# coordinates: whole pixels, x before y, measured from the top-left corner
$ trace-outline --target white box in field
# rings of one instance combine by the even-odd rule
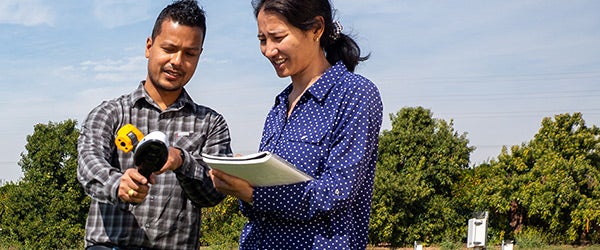
[[[468,220],[468,226],[467,248],[481,248],[485,247],[486,243],[487,225],[487,219],[477,219],[473,218]]]

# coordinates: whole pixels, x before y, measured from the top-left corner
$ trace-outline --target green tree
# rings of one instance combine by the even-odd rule
[[[10,246],[18,246],[27,249],[83,248],[84,224],[89,204],[89,199],[85,194],[77,181],[76,173],[77,163],[77,140],[79,133],[76,127],[76,121],[67,120],[60,123],[39,124],[35,125],[33,134],[27,137],[26,152],[19,163],[24,173],[24,178],[17,183],[10,183],[0,188],[0,200],[2,207],[0,221],[0,233],[2,244]]]
[[[600,238],[600,200],[600,130],[595,126],[587,127],[580,112],[572,115],[566,114],[555,115],[554,119],[548,118],[543,119],[540,130],[529,143],[511,147],[511,153],[505,147],[497,159],[474,169],[474,173],[464,180],[464,185],[471,187],[463,192],[463,200],[471,200],[473,205],[472,209],[487,209],[492,213],[491,227],[497,240],[508,238],[517,238],[524,234],[535,232],[548,243],[560,244],[569,243],[598,243]]]
[[[239,202],[237,198],[228,195],[223,202],[213,207],[203,208],[202,213],[202,226],[201,230],[202,234],[201,240],[201,244],[205,246],[209,246],[213,249],[232,249],[237,247],[241,231],[247,219],[242,215],[239,209]]]
[[[387,243],[396,246],[410,245],[414,240],[426,243],[439,243],[443,241],[459,241],[466,233],[464,226],[467,218],[454,199],[456,195],[453,190],[462,177],[464,170],[468,168],[470,153],[475,149],[469,146],[465,134],[460,135],[452,129],[453,124],[440,119],[434,119],[430,110],[420,107],[415,108],[403,108],[395,115],[390,115],[392,126],[391,131],[384,131],[380,137],[379,156],[376,173],[369,237],[371,244]]]

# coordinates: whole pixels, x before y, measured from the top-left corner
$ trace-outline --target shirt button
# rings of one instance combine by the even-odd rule
[[[340,193],[339,189],[336,189],[335,192],[336,195],[339,195]]]
[[[264,221],[267,219],[264,217],[262,217],[261,220]]]

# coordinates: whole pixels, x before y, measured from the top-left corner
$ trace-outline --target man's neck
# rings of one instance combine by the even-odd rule
[[[177,100],[183,89],[183,88],[177,90],[169,91],[158,88],[155,85],[148,81],[144,82],[144,88],[149,95],[160,108],[161,110],[165,110]]]

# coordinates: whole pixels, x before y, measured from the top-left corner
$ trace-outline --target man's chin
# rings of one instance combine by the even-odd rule
[[[182,89],[184,84],[177,83],[173,83],[167,82],[168,83],[163,83],[159,84],[156,87],[162,91],[173,92],[174,92],[178,91]]]

